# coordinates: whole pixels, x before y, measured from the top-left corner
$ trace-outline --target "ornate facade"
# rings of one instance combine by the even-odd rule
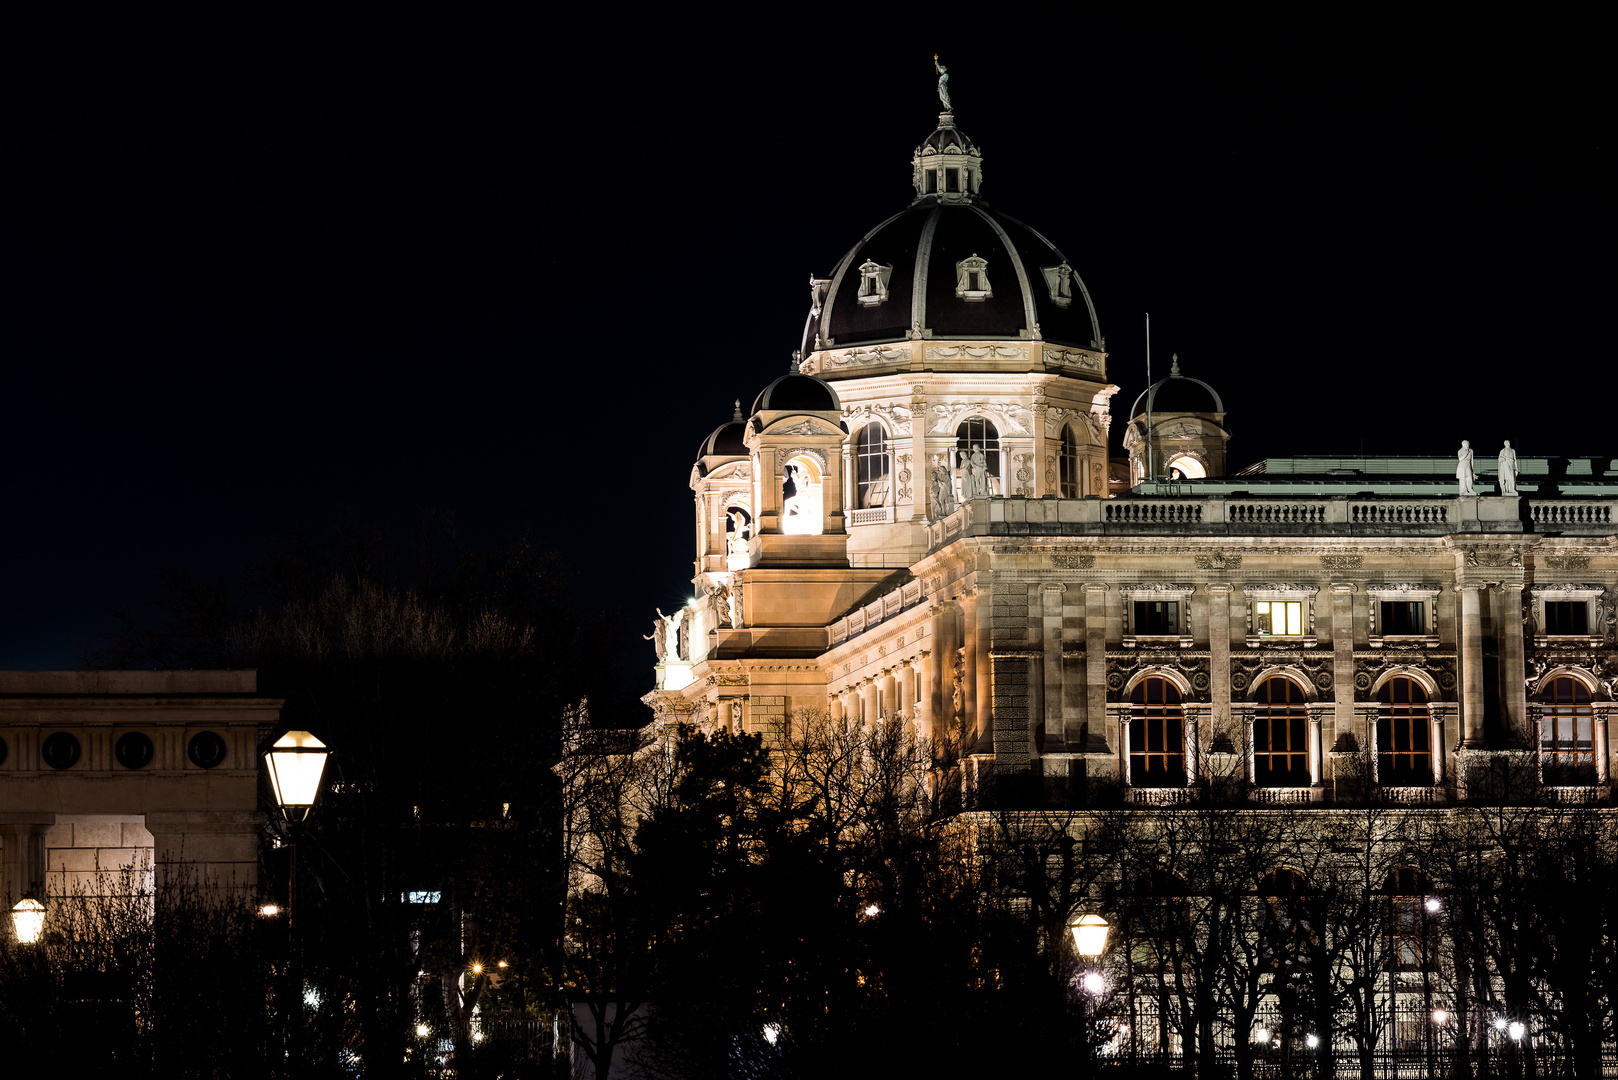
[[[1498,474],[1451,458],[1273,459],[1228,476],[1226,403],[1213,388],[1174,369],[1135,402],[1124,433],[1131,489],[1108,452],[1113,386],[1099,320],[1072,262],[1039,232],[985,204],[981,194],[983,154],[946,113],[912,158],[914,202],[864,235],[826,279],[813,279],[802,346],[790,369],[702,442],[695,466],[695,601],[657,623],[657,689],[646,697],[659,719],[771,734],[802,708],[867,719],[900,718],[960,748],[968,787],[988,800],[991,781],[1031,780],[1051,798],[1171,805],[1220,775],[1242,780],[1252,802],[1329,805],[1362,799],[1369,783],[1388,801],[1426,806],[1455,803],[1506,765],[1551,801],[1607,803],[1612,766],[1608,719],[1618,667],[1613,603],[1618,596],[1618,480],[1600,459],[1501,459]]]

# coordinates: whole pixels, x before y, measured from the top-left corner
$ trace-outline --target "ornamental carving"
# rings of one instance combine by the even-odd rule
[[[840,352],[827,354],[824,358],[824,366],[828,369],[880,365],[909,360],[909,349],[883,348],[871,348],[869,349],[851,349]]]
[[[751,464],[747,461],[741,461],[720,466],[707,475],[708,480],[746,480],[751,479]]]
[[[1549,672],[1575,669],[1591,675],[1601,686],[1609,699],[1618,698],[1618,664],[1614,663],[1611,654],[1586,648],[1582,649],[1560,649],[1552,651],[1540,651],[1526,659],[1525,687],[1531,702],[1541,694],[1539,684]]]
[[[1118,586],[1120,594],[1127,600],[1136,594],[1173,593],[1184,595],[1189,595],[1195,591],[1195,585],[1188,583],[1149,582],[1141,583],[1122,584]]]
[[[1043,356],[1046,363],[1098,372],[1102,371],[1103,359],[1097,355],[1052,347],[1046,347]]]
[[[963,418],[970,415],[979,415],[996,418],[1005,429],[1001,434],[1030,436],[1031,412],[1029,407],[1015,404],[993,405],[981,401],[977,402],[949,402],[928,406],[928,435],[953,435],[957,417]]]
[[[1274,594],[1296,595],[1314,597],[1318,592],[1318,587],[1310,584],[1283,582],[1264,582],[1247,585],[1243,587],[1243,594],[1248,597],[1263,596]]]
[[[828,425],[810,420],[805,420],[797,424],[784,428],[777,429],[771,432],[772,435],[786,435],[809,436],[837,434],[841,436],[841,432],[830,429]]]
[[[1320,560],[1323,570],[1357,570],[1363,567],[1363,555],[1321,555]]]
[[[1243,556],[1239,554],[1227,555],[1219,553],[1194,556],[1195,564],[1198,569],[1209,570],[1239,570],[1242,564]]]
[[[1457,681],[1455,657],[1451,656],[1435,656],[1431,654],[1391,650],[1385,655],[1355,655],[1353,680],[1356,702],[1371,701],[1370,690],[1380,677],[1392,669],[1414,669],[1426,672],[1438,686],[1443,700],[1452,700]]]
[[[1076,569],[1088,569],[1094,566],[1095,558],[1093,554],[1058,553],[1051,556],[1052,565],[1057,568]]]
[[[1018,465],[1015,476],[1019,483],[1016,494],[1026,497],[1034,494],[1030,482],[1034,476],[1030,466],[1035,456],[1031,453],[1018,453],[1013,456]]]
[[[1502,550],[1468,550],[1465,557],[1465,565],[1475,567],[1522,567],[1523,563],[1519,552],[1514,547]]]
[[[912,491],[908,485],[913,477],[909,467],[912,460],[912,455],[908,454],[899,455],[900,469],[898,478],[900,486],[898,494],[901,499],[909,500],[912,496]]]
[[[1210,702],[1209,689],[1211,682],[1209,672],[1209,659],[1205,656],[1186,656],[1169,653],[1148,655],[1109,655],[1106,661],[1107,673],[1105,679],[1108,701],[1115,703],[1127,701],[1123,688],[1137,675],[1153,670],[1172,670],[1180,674],[1191,687],[1190,702]]]
[[[854,421],[878,418],[884,421],[894,435],[907,435],[911,433],[912,411],[903,405],[874,403],[846,407],[842,411],[843,418],[850,422],[850,428],[854,428]]]
[[[1329,693],[1334,685],[1333,658],[1329,653],[1311,654],[1301,654],[1284,657],[1285,668],[1304,675],[1320,693]],[[1245,695],[1262,672],[1275,668],[1277,661],[1284,658],[1249,655],[1232,656],[1230,683],[1233,692]]]
[[[1546,556],[1542,561],[1547,568],[1562,570],[1583,570],[1589,568],[1590,556],[1573,556]]]
[[[803,456],[813,459],[818,463],[823,475],[829,468],[829,461],[824,452],[818,449],[809,447],[797,447],[779,451],[779,461],[788,462],[794,457]]]
[[[1048,493],[1055,493],[1057,486],[1057,475],[1056,458],[1054,454],[1047,455],[1045,471],[1045,485]]]
[[[1394,595],[1413,595],[1435,596],[1442,590],[1438,585],[1410,582],[1390,582],[1388,583],[1369,583],[1365,585],[1365,590],[1368,595],[1374,597]]]
[[[982,346],[960,345],[958,346],[926,346],[926,358],[930,360],[937,359],[966,359],[977,360],[998,359],[1027,361],[1029,357],[1029,346],[986,345]]]

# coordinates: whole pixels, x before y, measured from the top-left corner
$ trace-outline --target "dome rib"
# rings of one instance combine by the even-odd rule
[[[926,329],[926,289],[928,265],[931,255],[933,240],[941,210],[935,207],[929,211],[929,215],[923,227],[918,245],[912,287],[911,312],[911,327]]]
[[[831,282],[820,320],[821,332],[819,336],[824,340],[832,325],[832,315],[839,290],[846,276],[846,271],[854,259],[879,232],[904,215],[908,211],[901,211],[890,216],[868,232],[857,244],[853,246],[836,267],[831,276]]]
[[[1016,246],[1001,225],[979,207],[974,205],[969,207],[989,224],[1002,242],[1015,270],[1021,289],[1025,318],[1028,330],[1033,333],[1038,326],[1038,318],[1034,305],[1034,300],[1028,276],[1024,265]]]
[[[1081,276],[1075,271],[1072,277],[1084,299],[1094,335],[1092,347],[1100,349],[1103,340],[1099,326],[1099,321],[1093,301]],[[1071,265],[1065,254],[1040,231],[1020,220],[1009,215],[1002,216],[1019,226],[1043,243],[1063,262]]]

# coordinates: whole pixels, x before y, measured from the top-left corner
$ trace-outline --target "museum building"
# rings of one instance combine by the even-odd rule
[[[912,156],[913,202],[863,235],[825,279],[812,279],[801,348],[789,369],[701,442],[689,477],[695,503],[694,600],[656,624],[656,689],[645,697],[659,722],[776,735],[800,709],[859,719],[900,718],[958,747],[969,793],[1018,777],[1077,802],[1103,787],[1133,804],[1172,805],[1217,776],[1237,778],[1254,803],[1330,805],[1375,791],[1394,804],[1450,804],[1504,765],[1538,784],[1537,799],[1587,804],[1608,802],[1618,560],[1618,479],[1601,459],[1534,458],[1465,447],[1458,458],[1272,458],[1230,475],[1226,401],[1200,370],[1177,363],[1129,406],[1120,461],[1108,454],[1113,386],[1098,316],[1075,266],[1044,234],[988,205],[981,196],[983,153],[946,112]]]

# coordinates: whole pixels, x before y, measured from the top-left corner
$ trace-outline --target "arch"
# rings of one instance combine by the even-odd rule
[[[1122,693],[1125,698],[1132,698],[1134,689],[1144,680],[1150,677],[1162,677],[1174,683],[1182,698],[1189,698],[1192,694],[1192,687],[1188,678],[1177,670],[1166,667],[1148,667],[1141,670],[1130,678],[1122,689]]]
[[[1533,687],[1532,696],[1537,699],[1544,693],[1544,689],[1555,679],[1565,677],[1574,679],[1583,684],[1592,700],[1601,700],[1604,688],[1594,675],[1582,668],[1567,666],[1559,666],[1545,671],[1536,681]]]
[[[781,532],[794,535],[818,535],[824,532],[823,480],[826,469],[823,456],[801,449],[788,452],[782,467],[782,493]]]
[[[1080,465],[1078,448],[1079,444],[1072,423],[1065,423],[1061,430],[1058,456],[1059,466],[1059,487],[1058,494],[1060,498],[1081,498],[1084,494],[1085,481]]]
[[[1180,687],[1182,678],[1169,678],[1166,672],[1145,675],[1134,682],[1130,695],[1129,746],[1129,782],[1132,787],[1183,788],[1187,782],[1184,695]]]
[[[1406,666],[1393,666],[1382,673],[1373,683],[1369,690],[1369,694],[1374,700],[1380,692],[1383,686],[1395,677],[1408,677],[1421,685],[1429,702],[1443,700],[1436,679],[1429,673],[1421,668]]]
[[[1272,679],[1281,678],[1296,684],[1303,692],[1305,701],[1318,702],[1318,692],[1312,680],[1308,675],[1297,668],[1285,665],[1273,665],[1262,670],[1253,677],[1248,693],[1248,700],[1256,702],[1260,687]]]
[[[1164,465],[1166,470],[1179,470],[1183,479],[1204,479],[1210,475],[1209,465],[1204,455],[1194,451],[1181,450],[1173,453]]]
[[[1001,468],[1001,442],[998,428],[993,421],[977,412],[962,419],[956,427],[956,447],[952,458],[961,478],[960,502],[999,494],[995,490],[1003,475]]]
[[[1300,682],[1281,673],[1259,683],[1254,692],[1252,727],[1255,783],[1261,787],[1306,787],[1312,780],[1309,757],[1307,695]]]
[[[891,503],[892,450],[888,439],[889,433],[880,421],[874,419],[859,429],[853,440],[856,462],[856,485],[854,509],[884,507]]]
[[[1543,783],[1555,786],[1575,786],[1596,784],[1600,778],[1595,752],[1594,731],[1596,717],[1590,690],[1583,680],[1570,672],[1542,679],[1535,695],[1539,722],[1540,753]]]
[[[1424,684],[1410,675],[1395,675],[1382,681],[1375,696],[1379,704],[1375,733],[1378,782],[1386,786],[1431,786],[1435,781],[1429,701]]]

